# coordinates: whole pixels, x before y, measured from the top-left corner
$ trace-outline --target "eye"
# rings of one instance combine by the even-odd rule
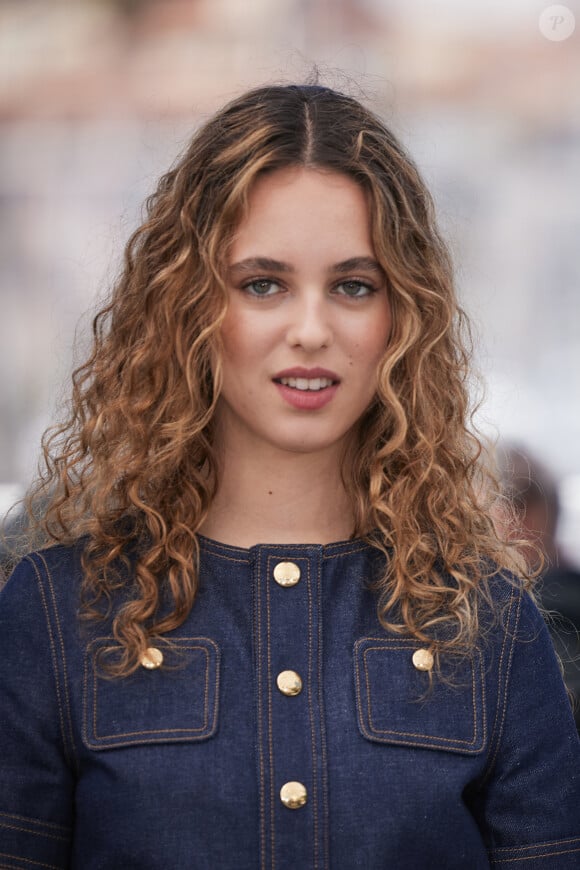
[[[376,292],[376,288],[372,285],[366,282],[358,280],[349,280],[336,285],[335,291],[339,294],[351,298],[362,298],[371,295]]]
[[[252,296],[259,297],[266,297],[275,295],[281,291],[280,285],[270,279],[264,278],[257,279],[254,279],[244,284],[242,290]]]

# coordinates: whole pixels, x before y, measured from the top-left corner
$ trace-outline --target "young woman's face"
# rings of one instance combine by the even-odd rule
[[[384,275],[375,258],[371,237],[369,208],[364,191],[352,180],[340,173],[293,167],[259,177],[249,196],[249,211],[239,227],[232,246],[228,279],[229,305],[223,327],[223,383],[219,411],[220,431],[227,448],[270,445],[291,452],[316,452],[341,445],[372,400],[375,392],[377,366],[387,346],[391,327],[391,313]]]

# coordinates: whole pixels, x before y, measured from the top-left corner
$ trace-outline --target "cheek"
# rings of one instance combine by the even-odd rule
[[[355,337],[351,346],[353,350],[349,364],[353,365],[353,359],[363,366],[374,370],[382,358],[388,346],[391,332],[391,320],[390,311],[382,311],[366,323],[364,329]]]
[[[248,331],[243,317],[238,316],[235,311],[230,311],[224,320],[221,331],[222,344],[223,348],[224,362],[230,362],[238,365],[243,364],[248,354],[251,344],[248,338]]]

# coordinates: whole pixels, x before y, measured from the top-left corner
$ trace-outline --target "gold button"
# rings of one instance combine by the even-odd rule
[[[299,582],[301,574],[299,567],[294,562],[280,562],[275,567],[273,573],[275,581],[280,585],[284,587],[289,587],[293,586]]]
[[[297,809],[305,805],[307,801],[307,792],[305,786],[299,782],[291,781],[284,784],[280,791],[280,797],[283,804],[290,809]]]
[[[157,648],[153,647],[149,647],[142,655],[140,659],[140,664],[147,669],[155,669],[161,666],[163,659],[163,653]]]
[[[421,671],[430,671],[433,667],[434,661],[433,654],[427,649],[421,648],[413,652],[412,661],[415,668]]]
[[[277,677],[277,686],[281,693],[288,696],[294,696],[299,694],[302,689],[302,680],[298,673],[292,670],[286,670],[279,673]]]

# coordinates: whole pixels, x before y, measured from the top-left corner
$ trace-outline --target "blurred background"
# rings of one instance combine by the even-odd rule
[[[0,0],[0,514],[25,490],[37,463],[40,434],[57,413],[72,365],[81,360],[91,314],[115,277],[126,239],[139,220],[143,200],[186,143],[195,127],[226,101],[251,85],[305,80],[317,66],[323,82],[356,95],[383,115],[417,160],[435,195],[443,230],[454,252],[461,300],[476,325],[478,363],[487,383],[486,399],[477,419],[483,430],[537,456],[553,476],[560,501],[558,541],[567,558],[580,563],[580,31],[580,0],[556,6],[534,0],[221,0]]]

